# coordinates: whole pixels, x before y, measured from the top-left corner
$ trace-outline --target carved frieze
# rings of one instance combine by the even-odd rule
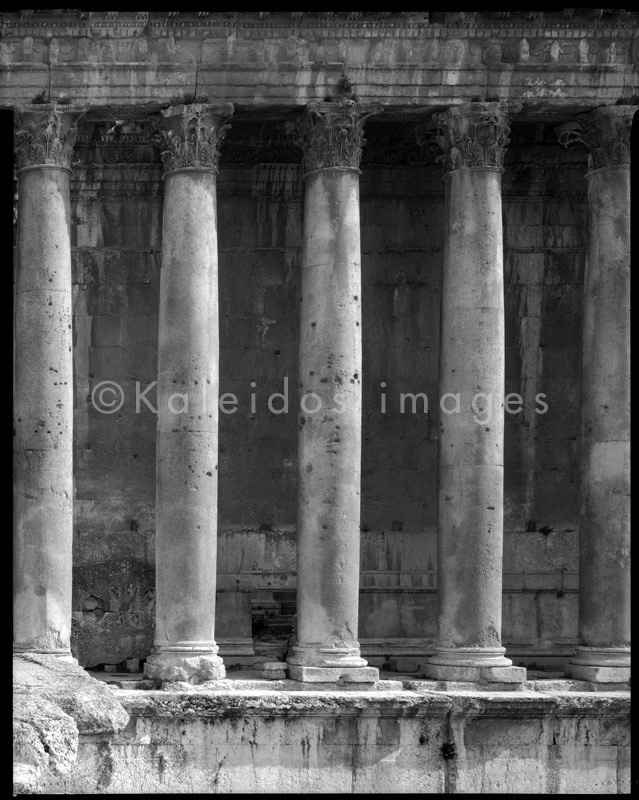
[[[360,103],[348,97],[342,97],[334,101],[316,102],[309,103],[296,125],[298,136],[297,142],[303,152],[303,172],[307,172],[332,167],[342,167],[359,169],[363,145],[365,141],[363,134],[364,124],[369,117],[382,111],[382,105],[373,103]]]
[[[512,102],[472,102],[464,105],[449,108],[446,112],[433,115],[433,120],[437,127],[436,139],[444,154],[437,159],[443,162],[447,171],[453,170],[463,167],[490,167],[503,168],[503,161],[506,148],[509,142],[510,118],[521,111],[521,104]]]
[[[226,132],[230,127],[229,121],[234,109],[232,104],[215,105],[200,103],[173,106],[162,111],[167,129],[162,131],[164,142],[164,148],[161,153],[165,174],[176,169],[192,168],[205,169],[217,173],[219,157],[219,146]]]
[[[90,564],[73,566],[73,603],[71,640],[73,652],[82,665],[89,666],[104,663],[116,664],[127,658],[145,658],[152,649],[155,617],[155,579],[153,567],[131,558]]]
[[[575,120],[559,126],[556,130],[558,140],[563,146],[570,148],[581,143],[588,149],[588,169],[590,170],[630,163],[630,135],[632,119],[639,106],[633,105],[615,105],[597,108],[592,111],[577,115]]]
[[[63,167],[70,169],[73,157],[73,149],[76,139],[78,121],[88,109],[88,105],[31,104],[22,106],[15,114],[15,146],[16,164],[18,169],[38,165],[50,165]]]

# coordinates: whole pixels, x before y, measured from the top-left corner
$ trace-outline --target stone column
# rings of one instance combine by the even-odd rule
[[[145,673],[150,679],[197,682],[224,677],[225,671],[214,637],[215,617],[217,530],[219,345],[216,180],[220,144],[233,111],[233,105],[194,104],[173,106],[163,112],[168,129],[165,133],[166,148],[162,154],[165,183],[159,325],[157,404],[158,410],[156,492],[156,622],[155,653],[146,660]]]
[[[361,334],[361,272],[359,201],[359,167],[365,119],[383,109],[379,104],[361,104],[346,98],[333,102],[310,103],[298,128],[304,155],[304,238],[301,281],[299,372],[300,403],[298,451],[297,640],[288,659],[290,676],[295,680],[374,682],[380,674],[359,655],[358,625],[360,517],[361,403],[362,353]]]
[[[73,516],[73,455],[72,288],[69,185],[77,122],[89,106],[53,105],[24,105],[16,114],[16,151],[19,187],[16,292],[15,297],[14,446],[14,650],[61,655],[70,658]]]
[[[433,679],[500,682],[519,682],[525,679],[525,668],[513,667],[501,644],[503,524],[503,492],[504,388],[505,354],[501,176],[511,116],[520,110],[518,103],[468,103],[434,116],[438,127],[438,141],[444,152],[446,214],[443,264],[440,369],[440,396],[446,409],[455,412],[457,399],[445,395],[459,395],[458,413],[440,411],[438,549],[439,636],[435,654],[430,660],[425,673]]]
[[[569,665],[569,671],[574,678],[600,682],[624,682],[630,680],[630,519],[629,515],[630,345],[630,129],[636,106],[607,106],[579,116],[580,132],[563,138],[567,145],[576,138],[589,149],[588,194],[588,246],[584,285],[583,326],[581,462],[581,507],[579,541],[579,646]]]

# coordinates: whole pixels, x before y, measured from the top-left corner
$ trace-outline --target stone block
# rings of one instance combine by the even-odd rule
[[[526,680],[526,670],[524,667],[510,666],[504,667],[482,667],[480,670],[481,680],[493,683],[520,683]]]
[[[379,679],[379,669],[372,667],[340,668],[332,668],[294,665],[290,664],[288,666],[290,678],[296,681],[314,683],[334,683],[341,681],[348,683],[376,683]]]
[[[150,680],[164,682],[183,682],[196,684],[205,681],[222,679],[226,676],[225,668],[221,658],[215,655],[199,655],[189,656],[171,653],[160,653],[149,656],[145,664],[144,675]]]
[[[630,681],[630,667],[620,667],[592,666],[569,663],[568,668],[569,673],[573,679],[599,683],[626,683]]]
[[[56,775],[68,775],[75,766],[79,734],[113,734],[122,730],[129,721],[129,716],[107,684],[90,677],[73,659],[33,653],[23,653],[13,658],[14,721],[14,793],[41,793],[47,781]]]
[[[285,662],[267,662],[263,664],[262,674],[262,678],[268,680],[281,680],[287,678],[288,664]]]

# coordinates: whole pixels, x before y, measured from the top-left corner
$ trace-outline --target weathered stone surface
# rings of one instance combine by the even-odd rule
[[[14,655],[13,668],[14,711],[13,715],[14,765],[14,791],[20,793],[40,793],[56,776],[69,774],[75,768],[79,735],[110,734],[121,731],[129,721],[129,716],[107,684],[92,678],[76,664],[59,657],[35,654]]]
[[[590,102],[612,102],[631,88],[637,52],[633,40],[636,24],[629,12],[618,9],[565,12],[557,10],[543,12],[509,11],[500,18],[493,12],[383,12],[383,19],[375,12],[153,12],[87,12],[64,10],[47,14],[45,28],[39,13],[5,12],[3,44],[0,59],[3,75],[0,97],[5,103],[29,101],[48,84],[53,92],[83,99],[103,100],[107,88],[109,103],[156,105],[187,92],[208,96],[209,102],[238,99],[244,103],[299,104],[324,99],[324,87],[347,72],[362,98],[411,105],[417,102],[441,108],[442,102],[508,89],[508,94],[552,110],[573,103],[576,96]]]
[[[42,697],[16,694],[14,704],[14,731],[13,753],[14,763],[32,766],[36,773],[49,770],[56,774],[68,773],[75,764],[78,742],[78,728],[72,716],[66,713],[55,703]]]
[[[289,674],[292,680],[313,683],[339,682],[352,683],[375,683],[379,678],[379,672],[377,668],[365,666],[355,667],[319,667],[302,665],[302,666],[289,663]]]
[[[53,656],[33,654],[21,654],[14,656],[14,691],[17,696],[24,695],[40,697],[55,704],[74,720],[80,733],[85,734],[109,733],[115,730],[120,730],[127,724],[127,715],[107,685],[90,677],[81,667]]]
[[[193,690],[187,693],[123,691],[117,693],[131,714],[132,724],[105,748],[87,739],[81,742],[77,768],[72,777],[58,779],[56,789],[68,792],[211,792],[327,792],[389,793],[422,791],[455,793],[524,791],[539,794],[562,792],[625,792],[629,791],[628,730],[629,694],[621,692],[546,692],[478,691],[469,685],[455,691],[437,691],[433,682],[428,691],[355,691],[345,688],[316,691],[279,690],[251,689],[228,692]]]
[[[159,654],[153,654],[148,657],[145,663],[144,674],[148,680],[159,681],[197,683],[204,681],[222,679],[225,675],[225,668],[221,658],[212,654],[190,655],[168,651],[163,651]]]

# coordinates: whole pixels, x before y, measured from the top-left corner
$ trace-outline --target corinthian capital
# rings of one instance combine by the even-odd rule
[[[449,108],[446,112],[432,115],[437,128],[436,140],[444,152],[439,160],[444,162],[447,172],[462,167],[488,167],[503,168],[503,161],[510,134],[510,119],[521,110],[521,104],[513,102],[473,102]]]
[[[581,140],[588,149],[588,166],[589,170],[630,163],[630,133],[633,116],[638,106],[615,105],[597,108],[592,111],[576,116],[580,129]]]
[[[371,116],[384,110],[382,105],[377,103],[360,103],[349,98],[341,98],[335,101],[315,102],[309,103],[296,127],[298,136],[297,143],[303,150],[303,169],[305,173],[324,168],[339,167],[358,169],[365,140],[363,136],[363,127],[366,120]]]
[[[229,121],[235,109],[231,103],[220,105],[195,103],[193,104],[172,106],[162,112],[165,119],[166,130],[162,131],[164,149],[161,153],[165,174],[174,170],[191,168],[210,171],[217,174],[220,144],[230,126]]]
[[[15,146],[16,164],[18,170],[33,166],[48,165],[70,169],[77,132],[77,123],[88,109],[88,105],[30,104],[26,104],[15,110]]]

